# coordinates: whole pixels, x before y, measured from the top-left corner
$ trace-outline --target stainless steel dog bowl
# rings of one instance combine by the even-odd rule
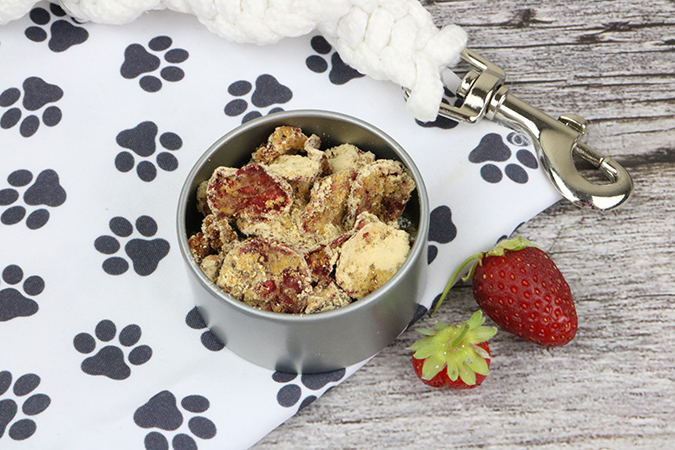
[[[427,193],[422,177],[411,158],[392,138],[373,126],[358,119],[334,112],[303,110],[276,113],[247,122],[216,141],[197,162],[189,174],[180,195],[177,216],[177,227],[180,250],[185,260],[194,292],[194,300],[207,325],[229,349],[249,361],[265,368],[296,373],[313,373],[331,371],[351,365],[373,356],[393,341],[407,326],[413,317],[425,286],[427,266],[427,241],[429,225],[429,209]],[[199,183],[209,178],[214,169],[220,166],[240,167],[249,162],[251,154],[277,127],[283,125],[298,126],[308,135],[314,133],[321,137],[323,149],[348,142],[379,157],[399,160],[408,167],[417,185],[404,213],[417,227],[417,235],[407,260],[395,275],[375,292],[345,307],[331,311],[305,315],[284,314],[259,310],[229,296],[206,277],[193,259],[188,244],[189,236],[200,230],[202,216],[196,208],[196,193]]]

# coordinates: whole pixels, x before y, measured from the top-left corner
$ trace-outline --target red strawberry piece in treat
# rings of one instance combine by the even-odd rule
[[[305,259],[294,249],[276,241],[255,237],[240,242],[233,247],[224,258],[216,283],[223,290],[244,303],[268,311],[298,314],[303,312],[307,304],[307,298],[312,292],[311,275]]]
[[[206,191],[206,198],[209,209],[218,215],[239,218],[261,217],[272,218],[290,210],[293,194],[292,189],[288,182],[279,176],[272,173],[263,165],[252,163],[238,169],[227,167],[220,167],[215,170],[209,181]]]
[[[526,340],[548,347],[566,345],[575,337],[578,325],[577,313],[571,291],[562,274],[549,256],[522,237],[500,242],[490,251],[473,256],[465,261],[455,273],[459,273],[469,262],[476,260],[465,280],[473,278],[473,295],[480,308],[501,328]],[[455,274],[448,284],[436,307],[437,310],[454,280]]]
[[[491,357],[489,347],[486,341],[495,335],[497,328],[482,326],[485,320],[480,311],[476,311],[468,321],[454,325],[440,322],[435,325],[433,330],[419,330],[419,332],[428,336],[414,343],[409,349],[415,351],[412,358],[412,362],[415,372],[424,384],[438,388],[446,386],[455,389],[469,389],[477,387],[484,381],[489,372],[490,361]]]

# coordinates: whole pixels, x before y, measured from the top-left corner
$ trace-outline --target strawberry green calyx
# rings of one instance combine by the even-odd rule
[[[487,256],[499,256],[503,255],[505,250],[516,251],[529,247],[536,246],[520,235],[515,238],[501,241],[488,251],[475,254],[471,256],[461,263],[452,275],[445,287],[431,314],[433,316],[447,296],[455,281],[464,268],[471,263],[473,263],[469,271],[466,276],[462,278],[465,281],[472,279],[477,265],[482,265],[482,259]]]
[[[476,311],[468,321],[454,325],[439,322],[435,325],[433,330],[423,329],[418,332],[428,336],[414,343],[409,349],[415,351],[413,358],[424,360],[422,371],[422,379],[429,380],[445,369],[450,380],[455,381],[459,378],[466,384],[471,386],[476,384],[476,374],[487,375],[489,371],[487,361],[490,357],[489,353],[476,344],[484,342],[493,337],[497,333],[497,328],[482,326],[485,321],[481,311]]]

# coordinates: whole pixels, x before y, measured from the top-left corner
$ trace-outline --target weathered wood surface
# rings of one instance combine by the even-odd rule
[[[413,329],[430,326],[436,321],[464,320],[476,307],[467,284],[455,287],[441,312],[432,319],[426,317],[354,375],[265,437],[254,449],[337,448],[400,449],[410,448],[513,449],[654,449],[675,447],[675,3],[671,0],[564,0],[480,0],[425,3],[440,24],[454,22],[464,27],[470,35],[470,47],[506,69],[517,96],[554,116],[569,111],[591,120],[589,144],[620,161],[630,170],[635,182],[635,195],[620,209],[603,213],[581,210],[561,201],[522,226],[519,231],[548,251],[566,276],[576,298],[580,327],[575,341],[562,349],[542,349],[501,332],[494,339],[492,373],[480,388],[465,392],[430,389],[415,380],[406,349],[418,336]]]

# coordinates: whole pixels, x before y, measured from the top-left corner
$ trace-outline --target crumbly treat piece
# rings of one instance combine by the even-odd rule
[[[209,181],[207,192],[207,199],[209,207],[215,214],[231,217],[270,217],[288,211],[293,201],[293,194],[291,186],[283,178],[269,172],[265,166],[258,164],[249,164],[238,170],[226,167],[221,167],[215,170]]]
[[[319,137],[313,133],[307,140],[304,145],[304,149],[307,154],[307,157],[318,162],[321,167],[321,176],[326,176],[332,173],[331,168],[328,161],[328,157],[326,153],[320,150],[320,146],[321,142]]]
[[[326,154],[322,151],[318,149],[320,142],[316,135],[312,135],[305,143],[305,150],[308,158],[318,164],[319,170],[319,174],[311,182],[299,181],[288,181],[293,187],[299,199],[302,199],[306,204],[309,200],[311,189],[318,178],[327,176],[331,174],[330,168]],[[309,142],[314,138],[316,138],[316,143]],[[313,145],[317,145],[317,149],[312,147]]]
[[[277,157],[266,164],[266,166],[271,172],[280,176],[287,180],[292,187],[297,199],[307,202],[309,199],[309,195],[314,182],[320,177],[325,176],[330,174],[330,169],[325,152],[319,150],[320,140],[317,135],[312,135],[305,141],[304,148],[304,154],[284,154]]]
[[[304,253],[305,258],[308,264],[312,277],[313,282],[316,284],[325,284],[330,281],[334,281],[334,271],[340,252],[341,247],[347,240],[353,236],[353,231],[349,231],[341,235],[326,245],[321,245]]]
[[[223,260],[223,256],[220,254],[213,254],[205,257],[200,263],[200,267],[209,280],[216,283],[222,264]]]
[[[188,240],[188,245],[190,249],[192,255],[195,260],[198,264],[201,263],[204,258],[212,253],[212,249],[208,239],[203,232],[198,232],[190,237]]]
[[[351,231],[352,235],[356,232],[360,230],[366,225],[370,223],[380,222],[379,218],[373,214],[368,212],[363,212],[359,214]],[[393,227],[396,228],[398,227]]]
[[[304,254],[312,275],[313,283],[324,284],[329,280],[335,279],[332,275],[339,256],[341,247],[359,230],[369,223],[379,222],[378,218],[372,214],[365,212],[358,217],[354,226],[351,230],[347,231],[331,241],[327,244],[323,244],[309,251]]]
[[[352,183],[356,176],[356,172],[351,168],[347,168],[338,172],[323,178],[314,185],[310,195],[310,200],[300,218],[302,230],[318,237],[320,242],[326,242],[336,238],[345,231],[342,225],[344,215],[347,209],[348,200],[351,190]]]
[[[403,211],[411,193],[416,187],[413,179],[408,173],[405,167],[401,162],[383,159],[374,162],[362,168],[353,183],[348,203],[348,210],[346,218],[346,225],[351,226],[358,215],[365,211],[375,214],[382,222],[394,224]]]
[[[315,313],[333,310],[347,305],[352,302],[352,298],[347,295],[344,291],[333,282],[331,282],[324,285],[320,285],[315,288],[313,293],[309,296],[306,308],[304,313]]]
[[[289,181],[298,181],[313,182],[321,174],[322,170],[320,162],[306,156],[298,155],[281,155],[266,165],[269,171],[280,176]]]
[[[335,173],[346,168],[352,168],[358,172],[362,167],[375,161],[375,155],[370,152],[364,152],[357,147],[351,144],[343,144],[329,149],[325,152],[327,157],[331,172]]]
[[[213,250],[218,253],[225,253],[238,241],[238,236],[230,224],[228,218],[224,216],[219,216],[214,214],[210,214],[203,219],[202,226],[202,232]]]
[[[327,245],[323,245],[304,254],[307,263],[314,283],[319,283],[329,278],[329,277],[333,271],[335,263],[337,262],[338,252],[335,251]]]
[[[299,217],[305,206],[294,205],[289,212],[282,213],[272,218],[253,217],[249,218],[241,218],[236,221],[236,225],[240,232],[250,237],[256,236],[279,241],[294,248],[299,251],[305,251],[316,247],[317,243],[314,237],[303,231],[300,227],[300,221]]]
[[[192,254],[198,264],[199,264],[210,255],[217,253],[225,254],[238,239],[238,235],[231,227],[226,217],[213,214],[209,214],[203,219],[201,231],[194,234],[187,240]]]
[[[196,194],[197,206],[198,211],[205,216],[211,214],[210,208],[209,208],[207,200],[207,195],[208,179],[199,184]]]
[[[311,150],[320,150],[321,140],[319,136],[315,134],[313,134],[309,136],[305,142],[303,148],[304,146],[305,151],[309,152]]]
[[[295,199],[295,203],[299,204],[305,205],[306,205],[309,200],[312,187],[314,183],[302,181],[289,181],[289,184],[292,188],[294,193]]]
[[[282,126],[276,128],[274,132],[268,137],[268,141],[257,149],[252,156],[254,162],[263,163],[269,162],[281,155],[288,153],[293,150],[299,150],[303,149],[307,137],[300,128],[288,126]]]
[[[310,271],[305,260],[297,251],[286,245],[262,238],[250,238],[234,246],[225,257],[217,281],[218,286],[237,299],[247,304],[264,310],[287,313],[302,313],[307,305],[307,299],[312,291]]]
[[[406,232],[380,222],[372,222],[366,224],[358,231],[342,246],[336,268],[335,276],[338,285],[351,297],[360,299],[371,293],[381,286],[392,277],[405,261],[410,250],[409,238]]]

